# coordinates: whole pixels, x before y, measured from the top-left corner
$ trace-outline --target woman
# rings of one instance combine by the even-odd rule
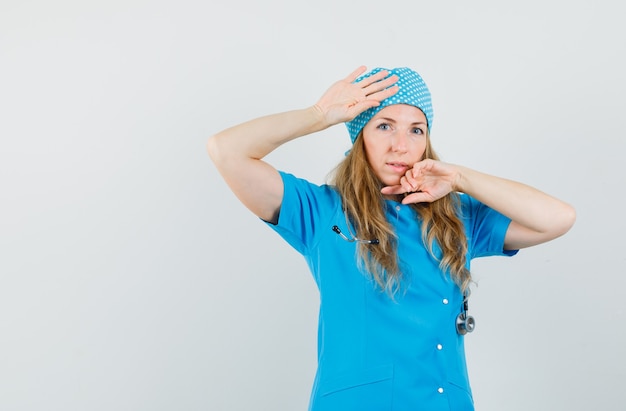
[[[473,410],[462,336],[474,326],[465,311],[471,277],[469,269],[471,258],[493,255],[514,255],[519,249],[546,242],[566,233],[574,223],[575,213],[570,205],[528,186],[439,161],[431,146],[430,135],[433,117],[430,93],[419,74],[408,68],[376,69],[366,74],[363,66],[333,85],[313,107],[261,117],[220,132],[208,141],[208,152],[228,185],[244,205],[266,222],[305,257],[320,291],[318,367],[310,403],[310,410]],[[334,172],[332,184],[319,186],[277,170],[261,159],[284,143],[345,121],[354,146]]]

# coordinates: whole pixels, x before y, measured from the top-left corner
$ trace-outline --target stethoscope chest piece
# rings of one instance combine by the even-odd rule
[[[456,323],[457,334],[464,335],[473,331],[475,327],[475,321],[473,317],[464,312],[457,316]]]
[[[475,329],[475,320],[472,316],[467,314],[468,308],[468,295],[464,295],[463,304],[461,313],[457,316],[456,321],[456,330],[459,335],[464,335],[471,332]]]

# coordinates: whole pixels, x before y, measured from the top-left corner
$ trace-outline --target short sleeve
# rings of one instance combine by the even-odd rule
[[[461,193],[462,211],[463,219],[465,224],[470,258],[490,256],[512,256],[517,254],[518,250],[504,250],[504,240],[511,220],[502,214],[467,195]]]
[[[266,223],[301,254],[305,254],[318,242],[320,226],[326,227],[329,221],[341,203],[339,196],[333,188],[327,185],[316,185],[306,180],[298,178],[289,173],[279,172],[283,180],[284,191],[277,224]]]

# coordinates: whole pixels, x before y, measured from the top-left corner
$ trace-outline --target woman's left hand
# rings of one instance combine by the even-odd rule
[[[406,195],[402,202],[404,204],[436,201],[453,191],[465,193],[478,201],[508,217],[511,221],[504,238],[504,250],[515,250],[543,243],[558,237],[567,232],[574,223],[576,215],[572,206],[533,187],[514,181],[478,172],[462,166],[449,164],[434,160],[428,159],[417,163],[401,177],[399,184],[382,188],[381,193],[387,195]]]
[[[455,166],[431,159],[426,159],[414,164],[412,168],[408,170],[400,180],[400,184],[392,186],[386,186],[381,189],[381,193],[387,195],[395,195],[404,194],[406,195],[402,202],[404,204],[435,201],[455,190],[457,180],[459,172]]]

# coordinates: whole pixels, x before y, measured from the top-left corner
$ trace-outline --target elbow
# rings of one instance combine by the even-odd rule
[[[507,231],[504,250],[516,250],[533,246],[551,241],[566,234],[574,225],[576,218],[576,213],[574,208],[567,204],[564,203],[556,209],[552,209],[550,213],[545,215],[540,226],[533,228],[529,226],[525,226],[518,222],[512,221]]]
[[[215,135],[210,137],[207,141],[206,146],[206,150],[211,160],[216,164],[218,163],[220,156],[220,152],[219,135]]]
[[[573,226],[576,220],[576,210],[572,206],[568,204],[564,204],[564,207],[560,211],[557,219],[556,217],[555,222],[559,222],[556,225],[556,237],[561,236],[567,233]]]
[[[576,220],[576,211],[573,206],[569,205],[567,206],[568,210],[566,214],[566,233],[573,226]]]

